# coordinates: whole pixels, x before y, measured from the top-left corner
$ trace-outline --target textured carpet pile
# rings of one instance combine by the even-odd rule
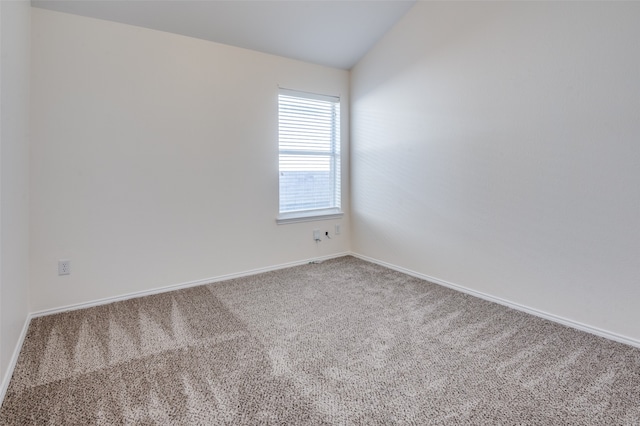
[[[345,424],[564,424],[587,425],[640,424],[640,350],[577,331],[350,257],[85,309],[33,319],[0,413],[0,424],[177,424]]]

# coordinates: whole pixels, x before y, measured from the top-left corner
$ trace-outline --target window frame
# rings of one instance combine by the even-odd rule
[[[302,91],[283,88],[279,87],[278,92],[278,202],[278,214],[276,218],[277,224],[282,224],[331,219],[338,219],[342,218],[344,214],[342,210],[342,169],[341,171],[342,164],[341,157],[342,153],[341,130],[341,100],[339,96],[325,95]],[[332,134],[331,151],[325,155],[329,157],[330,164],[331,188],[334,203],[335,207],[325,208],[307,209],[291,211],[280,211],[281,194],[280,189],[281,170],[280,167],[281,156],[294,153],[290,150],[283,150],[280,146],[281,109],[280,102],[283,95],[289,97],[330,102],[337,104],[338,108],[337,114],[332,121]],[[310,148],[309,153],[314,152]]]

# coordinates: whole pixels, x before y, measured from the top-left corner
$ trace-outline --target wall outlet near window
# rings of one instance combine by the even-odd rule
[[[337,235],[339,235],[341,232],[341,224],[335,224],[335,232],[333,232]]]
[[[313,235],[314,241],[321,241],[321,235],[320,230],[313,230]]]
[[[70,260],[66,259],[62,260],[58,260],[58,275],[68,275],[71,273],[70,268]]]

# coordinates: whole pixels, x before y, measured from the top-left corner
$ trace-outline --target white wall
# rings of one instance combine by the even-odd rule
[[[8,368],[17,345],[28,314],[28,246],[29,232],[28,225],[29,209],[28,184],[29,174],[29,142],[28,138],[29,122],[29,50],[30,28],[30,3],[26,1],[0,1],[0,130],[0,376],[4,384],[8,383]]]
[[[277,226],[275,222],[278,206],[277,86],[341,96],[348,106],[349,72],[333,69],[191,38],[156,31],[34,8],[32,30],[31,271],[31,311],[37,311],[286,263],[350,251],[348,235],[349,182],[346,178],[342,202],[348,214],[340,221],[321,221]],[[312,237],[312,229],[333,230],[334,223],[342,223],[346,233],[316,245]],[[343,175],[348,178],[348,108],[343,110]],[[71,259],[71,276],[57,276],[57,259]]]
[[[357,253],[532,308],[640,341],[640,78],[640,2],[419,2],[352,71],[352,195],[353,249]]]

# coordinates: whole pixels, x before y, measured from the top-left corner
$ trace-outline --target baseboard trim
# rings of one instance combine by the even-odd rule
[[[192,287],[202,285],[229,280],[292,267],[310,263],[318,262],[350,255],[350,252],[340,252],[335,254],[296,261],[229,274],[171,285],[143,291],[129,293],[122,295],[94,300],[92,301],[68,305],[61,307],[43,310],[29,313],[26,318],[18,341],[14,349],[12,357],[0,385],[0,405],[4,401],[19,355],[24,343],[30,322],[34,318],[40,317],[63,312],[88,308],[115,302]]]
[[[228,274],[176,284],[115,296],[74,304],[34,312],[30,314],[31,318],[41,317],[58,313],[88,308],[116,302],[182,289],[234,279],[282,269],[289,268],[315,262],[319,262],[335,258],[347,256],[351,254],[350,252],[342,252],[334,254],[296,261],[265,267],[248,270],[236,273]]]
[[[446,287],[492,302],[520,311],[554,322],[582,331],[635,347],[640,348],[640,341],[595,327],[542,311],[517,303],[481,292],[469,288],[408,269],[357,253],[352,252],[351,255],[362,260],[383,266],[393,270]]]
[[[28,314],[26,318],[18,340],[15,347],[9,364],[2,380],[0,391],[0,406],[4,400],[11,379],[16,366],[19,355],[23,345],[32,316],[31,314]]]
[[[219,282],[297,266],[351,255],[357,258],[421,279],[489,301],[582,331],[635,347],[640,348],[640,341],[542,311],[481,292],[434,277],[354,252],[341,252],[330,255],[285,263],[267,267],[253,269],[237,273],[227,274],[209,278],[181,283],[143,291],[128,293],[123,295],[111,297],[49,309],[39,311],[28,314],[10,362],[1,383],[0,392],[0,404],[4,399],[31,321],[34,318],[69,311],[88,308],[115,302],[197,286]]]

